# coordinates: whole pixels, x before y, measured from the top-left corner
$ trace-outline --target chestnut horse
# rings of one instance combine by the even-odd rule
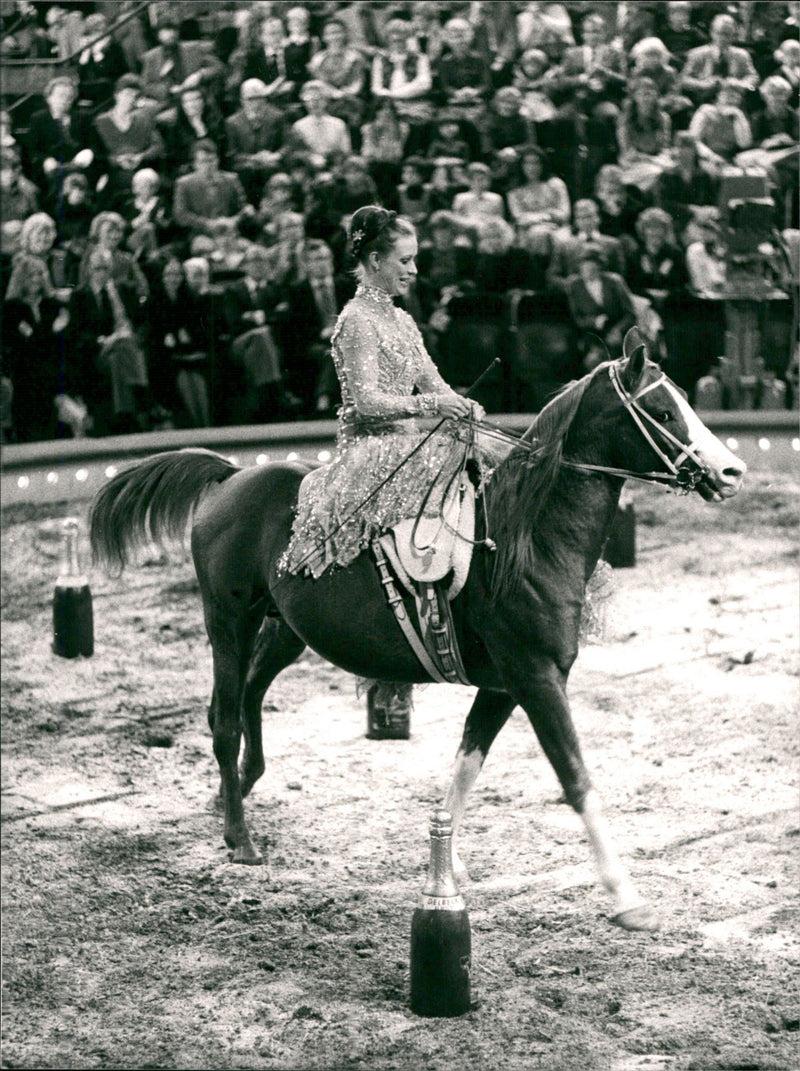
[[[478,534],[492,537],[475,550],[466,584],[451,605],[467,679],[479,689],[467,717],[446,804],[458,830],[469,794],[491,744],[517,704],[523,707],[570,803],[583,820],[603,885],[610,895],[612,920],[629,929],[654,929],[656,916],[635,889],[614,848],[598,798],[585,767],[567,699],[567,678],[576,657],[585,589],[608,535],[626,477],[698,492],[705,500],[719,502],[738,492],[746,467],[702,423],[678,389],[649,358],[633,328],[620,359],[606,362],[556,395],[497,467],[479,500]],[[424,683],[430,679],[412,651],[386,601],[372,556],[367,550],[346,567],[332,569],[317,579],[283,573],[278,562],[289,540],[299,485],[308,468],[288,462],[241,468],[209,450],[193,449],[160,453],[117,474],[93,499],[90,540],[96,560],[124,569],[131,550],[149,540],[182,537],[191,516],[191,545],[213,657],[213,691],[208,716],[220,771],[225,837],[235,863],[261,863],[244,818],[243,800],[263,772],[261,704],[269,684],[309,646],[337,666],[365,678]]]

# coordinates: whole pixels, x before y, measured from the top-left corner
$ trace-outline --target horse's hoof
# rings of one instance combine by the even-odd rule
[[[627,931],[653,932],[660,928],[660,920],[653,908],[646,904],[645,904],[622,911],[611,917],[609,921]]]
[[[263,864],[263,856],[257,852],[251,847],[242,847],[240,846],[231,852],[229,858],[232,863],[254,866],[258,866]]]

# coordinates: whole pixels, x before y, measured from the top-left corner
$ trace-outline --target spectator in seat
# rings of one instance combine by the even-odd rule
[[[758,76],[749,53],[744,49],[734,45],[737,35],[737,23],[730,15],[724,13],[716,15],[711,24],[711,43],[689,50],[681,76],[682,91],[697,105],[711,102],[717,97],[724,84],[734,85],[743,93],[758,86]]]
[[[533,125],[538,134],[541,125],[551,122],[556,117],[556,108],[548,91],[551,80],[548,76],[549,61],[546,53],[540,49],[529,48],[520,55],[513,70],[512,83],[522,95],[520,114]]]
[[[328,106],[329,99],[327,86],[319,80],[309,80],[301,90],[301,100],[308,114],[292,124],[289,141],[293,151],[304,156],[316,170],[334,167],[352,152],[351,137],[346,123],[340,118],[329,113]]]
[[[431,211],[431,189],[429,184],[425,182],[425,161],[418,157],[409,157],[403,162],[398,189],[398,205],[401,214],[413,222],[416,228],[424,228],[427,219]]]
[[[561,178],[546,173],[543,153],[538,147],[530,146],[523,150],[519,163],[519,183],[508,191],[507,198],[510,218],[519,229],[526,232],[528,248],[540,254],[550,254],[553,233],[569,223],[571,212],[570,200],[566,185]]]
[[[796,110],[800,104],[800,41],[793,39],[788,39],[783,41],[773,54],[776,66],[775,70],[771,72],[785,79],[791,88],[790,105]]]
[[[23,223],[18,235],[12,266],[18,257],[28,256],[39,259],[44,267],[46,275],[45,291],[47,297],[55,297],[63,302],[69,300],[69,290],[60,274],[58,252],[54,248],[57,236],[57,230],[54,220],[47,213],[38,212],[27,218]]]
[[[342,21],[334,17],[326,21],[322,31],[323,50],[316,53],[309,63],[308,71],[311,78],[321,83],[325,88],[328,100],[328,110],[330,114],[343,120],[351,131],[357,131],[363,121],[364,113],[363,93],[367,69],[363,54],[349,45],[346,27]]]
[[[659,107],[669,115],[674,128],[683,129],[687,126],[693,109],[692,101],[679,91],[679,74],[672,65],[670,52],[658,37],[649,37],[637,41],[632,47],[629,53],[629,58],[632,65],[629,74],[629,79],[633,84],[641,77],[646,77],[652,80],[656,87],[658,95]]]
[[[299,100],[299,93],[302,86],[309,77],[308,66],[314,56],[319,49],[319,41],[310,35],[310,15],[308,10],[301,6],[293,6],[286,13],[286,22],[287,34],[284,46],[284,60],[286,76],[293,87],[291,95],[292,102]]]
[[[334,207],[343,215],[350,215],[365,204],[374,203],[377,195],[377,187],[369,172],[366,160],[360,156],[352,156],[342,162],[338,171],[333,192]]]
[[[67,312],[48,292],[47,270],[40,258],[23,255],[16,260],[6,293],[3,310],[2,350],[3,354],[2,372],[13,384],[12,416],[16,442],[26,442],[52,439],[56,432],[55,398],[67,390],[68,383],[62,371],[63,333],[69,321]],[[74,390],[75,383],[68,386]]]
[[[209,359],[207,325],[198,317],[186,282],[184,270],[179,260],[170,257],[164,264],[156,287],[149,322],[150,364],[150,380],[155,400],[168,411],[177,414],[179,426],[208,427],[211,420],[208,380]]]
[[[456,110],[450,109],[441,109],[434,122],[434,132],[428,144],[426,155],[429,160],[437,158],[446,158],[455,159],[465,162],[472,160],[475,156],[471,140],[465,132],[464,125],[471,126],[461,119]]]
[[[571,19],[567,8],[564,3],[534,1],[521,4],[516,20],[516,33],[518,48],[522,51],[542,48],[543,43],[554,34],[562,40],[564,46],[574,46],[575,42]]]
[[[93,136],[83,116],[72,113],[77,94],[75,81],[69,75],[58,75],[50,80],[45,89],[46,109],[36,112],[31,118],[27,144],[31,167],[31,178],[46,196],[56,201],[64,175],[69,170],[89,171],[94,161]]]
[[[772,75],[764,80],[760,88],[760,94],[764,102],[764,107],[753,115],[750,121],[754,148],[737,156],[736,163],[744,167],[759,167],[766,170],[774,190],[774,197],[779,210],[779,225],[790,224],[797,218],[798,152],[800,141],[797,110],[790,107],[791,87],[785,79],[777,75]]]
[[[576,202],[573,209],[573,226],[571,230],[564,229],[556,234],[552,258],[548,270],[548,286],[552,289],[565,290],[569,278],[578,273],[581,249],[588,244],[600,250],[604,270],[617,275],[624,275],[625,267],[624,250],[620,240],[600,232],[600,214],[596,202],[590,199],[581,199]]]
[[[376,184],[379,201],[390,209],[398,209],[397,187],[400,179],[404,148],[410,127],[408,122],[400,119],[393,100],[385,99],[379,103],[371,121],[361,127],[361,155],[367,160],[370,173]]]
[[[284,297],[289,289],[305,279],[304,249],[306,238],[304,214],[296,212],[285,212],[276,219],[276,243],[268,249],[269,277]]]
[[[572,318],[581,335],[579,343],[583,367],[588,372],[599,364],[620,352],[625,334],[636,322],[636,315],[630,291],[620,275],[603,270],[603,251],[595,245],[589,244],[582,247],[578,261],[578,272],[567,280],[566,292]]]
[[[671,143],[671,123],[669,115],[661,108],[658,89],[654,80],[647,76],[641,76],[632,82],[617,123],[617,139],[620,151],[619,163],[623,171],[623,182],[645,192],[651,189],[658,177],[672,162],[668,153]]]
[[[108,26],[106,16],[99,11],[88,16],[84,19],[77,69],[79,81],[79,98],[98,107],[111,101],[115,84],[124,74],[129,73],[129,66],[122,46],[107,33]]]
[[[264,193],[259,205],[258,214],[268,246],[277,240],[277,221],[284,213],[296,211],[296,205],[294,199],[292,178],[284,172],[276,172],[268,180],[264,188]]]
[[[67,176],[64,181],[60,210],[57,215],[57,244],[59,253],[63,254],[63,265],[61,269],[61,276],[65,286],[73,287],[78,284],[79,266],[87,245],[92,222],[96,214],[93,206],[86,177],[83,173],[74,173]]]
[[[212,286],[225,285],[233,280],[238,281],[242,276],[249,251],[253,243],[242,236],[236,223],[223,219],[213,224],[211,236],[197,236],[191,244],[192,255],[202,255],[210,266]]]
[[[559,104],[566,105],[574,112],[596,120],[614,119],[618,109],[612,106],[621,100],[626,86],[626,62],[624,54],[617,46],[606,41],[607,31],[606,23],[601,15],[593,13],[586,16],[581,22],[582,44],[567,49],[560,65],[552,71],[551,84],[553,92],[559,94]]]
[[[286,43],[284,27],[280,19],[274,16],[267,16],[260,24],[258,46],[246,54],[241,75],[234,68],[236,85],[243,79],[257,78],[266,85],[267,98],[277,106],[283,106],[296,97],[298,85],[288,76],[285,54]],[[232,80],[229,79],[229,88]]]
[[[39,191],[35,184],[23,175],[22,171],[21,154],[18,146],[14,144],[7,147],[0,147],[0,202],[2,206],[2,216],[3,224],[16,220],[21,221],[39,209]]]
[[[647,203],[645,196],[639,191],[624,184],[622,168],[615,164],[606,164],[600,170],[596,178],[594,191],[600,217],[599,230],[603,234],[620,239],[625,249],[632,243],[636,220]]]
[[[121,248],[125,230],[125,220],[118,212],[100,212],[93,220],[90,228],[87,247],[79,270],[79,280],[82,285],[89,281],[90,265],[94,252],[99,249],[107,253],[110,267],[112,281],[119,287],[135,297],[141,305],[149,298],[149,285],[134,256]]]
[[[726,281],[726,271],[724,253],[720,240],[720,231],[715,216],[710,213],[703,213],[698,216],[696,223],[698,238],[686,247],[686,265],[691,289],[701,297],[713,298],[718,297],[724,292]]]
[[[496,293],[504,293],[509,290],[527,288],[531,272],[530,258],[527,252],[514,244],[514,228],[503,219],[491,218],[483,221],[478,228],[477,249],[474,276],[474,285],[477,292]]]
[[[474,162],[467,165],[466,172],[470,190],[455,194],[451,210],[457,216],[475,223],[491,218],[505,218],[505,205],[501,195],[490,190],[492,177],[489,166],[480,162]]]
[[[468,120],[480,125],[485,115],[486,102],[492,90],[492,79],[490,67],[485,58],[473,47],[474,31],[467,18],[454,17],[444,25],[444,34],[447,47],[438,61],[434,75],[439,97],[442,103],[450,108],[458,110]]]
[[[698,151],[707,164],[718,170],[731,162],[738,153],[750,147],[752,143],[752,132],[748,121],[741,107],[741,92],[737,83],[732,80],[721,83],[715,102],[701,105],[692,118],[688,131],[697,143]]]
[[[113,281],[111,253],[104,247],[94,247],[87,260],[87,281],[73,291],[69,306],[69,352],[75,363],[75,378],[92,420],[94,435],[143,431],[150,408],[149,386],[145,359],[134,334],[139,306],[135,296],[128,288]]]
[[[331,357],[330,343],[339,313],[353,294],[355,286],[348,276],[335,274],[333,254],[327,244],[319,240],[308,240],[304,247],[303,254],[306,278],[289,288],[286,325],[284,330],[287,380],[290,390],[301,399],[305,416],[330,416],[340,400],[338,381]]]
[[[393,18],[386,25],[386,48],[373,56],[371,70],[371,93],[377,104],[388,100],[394,105],[398,117],[409,122],[418,123],[431,120],[433,111],[430,95],[433,83],[429,58],[419,47],[412,24],[403,19]]]
[[[114,103],[111,109],[98,117],[95,121],[96,136],[103,163],[109,177],[106,198],[110,204],[124,197],[130,192],[130,184],[133,173],[145,164],[156,167],[165,155],[164,142],[156,126],[152,111],[138,106],[141,95],[141,81],[137,76],[128,74],[121,77],[114,86]]]
[[[159,255],[163,249],[178,237],[171,216],[169,204],[161,193],[161,178],[153,168],[143,168],[134,173],[131,182],[131,194],[120,206],[120,214],[130,229],[128,246],[138,261],[151,262]]]
[[[653,191],[653,198],[657,206],[664,208],[672,217],[676,231],[686,245],[685,230],[691,225],[697,207],[716,205],[718,182],[703,165],[698,153],[695,139],[688,131],[682,131],[675,136],[674,159],[672,166],[663,172],[657,181]]]
[[[514,86],[504,86],[497,90],[492,100],[485,128],[485,146],[488,152],[494,154],[506,148],[514,148],[519,149],[535,142],[535,129],[532,123],[521,114],[523,99],[522,93]]]
[[[174,104],[184,89],[217,83],[223,71],[220,61],[214,56],[209,41],[180,41],[177,24],[164,19],[157,28],[158,44],[143,55],[141,76],[145,95],[164,109]]]
[[[683,65],[689,52],[705,43],[702,33],[691,23],[692,7],[692,0],[668,0],[666,7],[666,25],[661,28],[659,36],[664,45],[677,62]]]
[[[164,123],[163,127],[167,148],[165,170],[171,178],[190,173],[194,145],[201,140],[212,140],[224,158],[225,128],[222,117],[209,95],[208,89],[202,86],[184,88],[177,96],[175,110],[169,121]]]
[[[253,78],[243,81],[240,92],[241,108],[225,121],[225,132],[230,166],[239,177],[251,204],[257,203],[266,179],[279,168],[284,137],[284,123],[281,111],[269,102],[267,88],[260,79]]]
[[[412,0],[410,16],[413,34],[419,51],[425,55],[432,69],[441,55],[444,48],[444,34],[441,18],[442,3],[426,0]]]
[[[221,219],[237,221],[245,208],[246,198],[239,178],[234,174],[220,170],[218,149],[212,141],[204,139],[195,143],[192,153],[193,170],[191,174],[178,178],[174,187],[173,216],[176,224],[186,230],[191,238],[199,234],[212,235],[213,224]]]
[[[470,232],[453,213],[441,210],[431,215],[428,225],[430,243],[421,245],[417,258],[417,295],[425,322],[429,322],[438,309],[445,309],[451,297],[458,293],[463,286],[474,288],[474,277],[476,262],[476,251],[471,242],[465,238],[458,240]],[[446,324],[433,322],[430,326],[441,331]]]
[[[244,278],[226,288],[224,297],[225,317],[232,340],[230,352],[233,363],[242,369],[244,382],[243,408],[239,418],[245,422],[268,422],[286,415],[288,397],[283,388],[283,372],[281,355],[272,330],[280,297],[280,291],[272,276],[272,262],[268,251],[254,244],[247,253],[244,263]]]
[[[660,311],[670,293],[685,289],[688,279],[684,253],[676,244],[673,223],[667,212],[657,207],[649,207],[641,213],[636,223],[637,244],[627,257],[627,281],[633,294],[648,298],[656,310]]]

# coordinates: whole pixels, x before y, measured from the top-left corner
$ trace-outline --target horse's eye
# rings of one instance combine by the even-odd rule
[[[659,423],[666,424],[670,422],[674,418],[671,412],[667,410],[663,410],[656,413],[655,418]]]

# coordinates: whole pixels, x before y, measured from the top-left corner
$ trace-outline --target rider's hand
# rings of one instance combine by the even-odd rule
[[[439,414],[444,417],[462,419],[470,418],[477,420],[482,419],[485,414],[482,408],[478,403],[454,393],[439,397]]]

